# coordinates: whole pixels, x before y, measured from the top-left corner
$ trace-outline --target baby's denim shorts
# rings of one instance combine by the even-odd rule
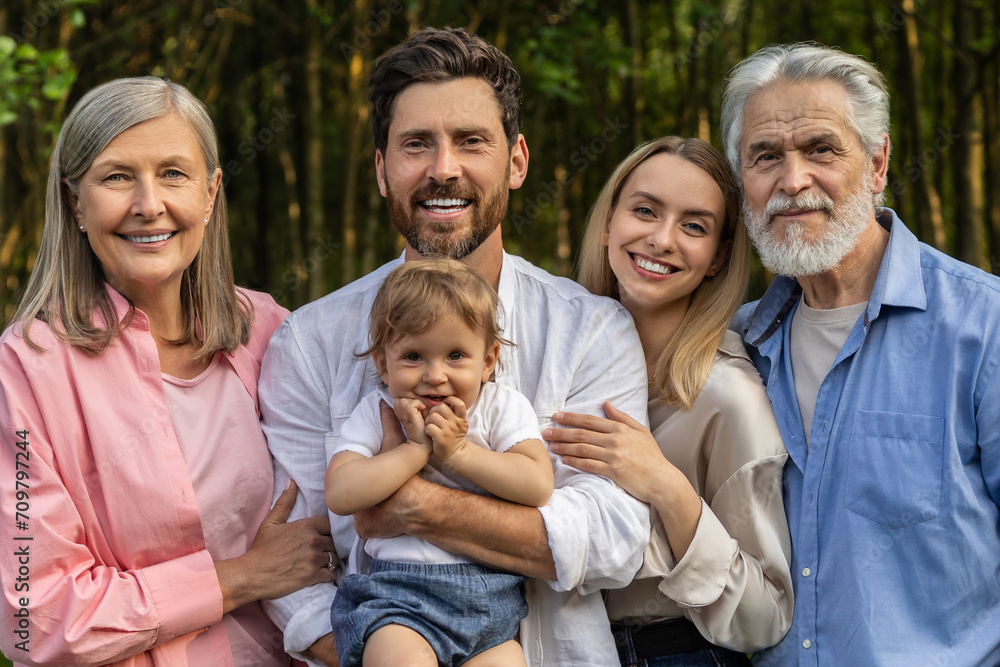
[[[348,575],[338,588],[331,610],[332,625],[342,667],[361,666],[365,641],[372,632],[390,623],[405,626],[419,633],[432,647],[441,666],[460,665],[471,657],[514,638],[518,630],[520,620],[527,614],[522,577],[471,563],[440,564],[392,563],[373,559],[369,575]]]

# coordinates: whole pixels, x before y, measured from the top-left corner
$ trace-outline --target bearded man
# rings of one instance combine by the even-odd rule
[[[784,476],[785,508],[791,535],[795,598],[793,625],[780,645],[753,657],[757,665],[1000,665],[1000,372],[1000,279],[921,244],[892,210],[880,207],[890,154],[888,92],[879,70],[859,57],[815,45],[768,46],[740,63],[729,75],[723,98],[722,125],[727,156],[742,181],[746,224],[764,265],[778,274],[760,301],[743,307],[734,323],[765,382],[789,453]]]
[[[356,522],[327,513],[323,491],[324,474],[344,420],[380,380],[371,360],[354,356],[368,346],[368,319],[372,301],[386,274],[400,263],[428,254],[446,255],[464,262],[498,290],[504,335],[517,347],[503,350],[495,380],[528,396],[543,428],[555,425],[551,415],[559,410],[600,414],[605,400],[645,422],[646,382],[641,347],[629,314],[616,302],[591,295],[571,281],[550,275],[503,250],[500,224],[506,213],[509,190],[520,187],[527,175],[528,152],[521,128],[521,87],[518,73],[504,53],[467,31],[424,29],[377,60],[370,79],[378,188],[388,201],[391,220],[407,242],[403,258],[291,314],[276,332],[263,362],[259,391],[264,430],[273,456],[276,495],[294,478],[300,497],[290,519],[321,515],[330,517],[340,575],[360,565],[350,556]],[[619,660],[599,589],[625,586],[639,568],[649,533],[648,509],[605,478],[579,472],[555,458],[555,491],[546,507],[533,508],[439,486],[415,476],[382,505],[356,515],[358,532],[364,537],[417,536],[469,560],[528,576],[526,591],[529,613],[519,631],[528,665],[605,667]],[[336,664],[329,612],[336,586],[322,583],[265,605],[269,614],[284,631],[285,650],[314,664]],[[383,410],[383,424],[403,438],[391,410]]]

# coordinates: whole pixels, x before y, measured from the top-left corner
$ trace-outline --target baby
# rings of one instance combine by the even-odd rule
[[[371,347],[358,356],[371,356],[385,387],[366,396],[346,421],[325,477],[325,497],[330,510],[347,516],[383,501],[415,474],[442,485],[484,493],[531,506],[544,506],[553,491],[553,472],[531,403],[520,393],[490,381],[504,341],[497,322],[498,296],[488,283],[461,263],[447,259],[421,259],[404,263],[389,274],[373,301],[370,326]],[[401,664],[492,666],[525,665],[522,650],[514,638],[526,610],[522,577],[471,563],[422,539],[402,534],[392,538],[367,540],[364,550],[373,558],[369,575],[349,574],[338,588],[331,614],[341,666],[393,666]],[[392,406],[406,433],[406,442],[381,454],[380,399]]]

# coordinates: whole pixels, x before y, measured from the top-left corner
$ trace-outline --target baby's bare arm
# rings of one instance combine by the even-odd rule
[[[348,451],[339,453],[332,458],[325,479],[325,499],[330,510],[336,514],[346,516],[368,508],[386,499],[427,463],[430,455],[430,448],[408,441],[391,450],[368,458],[357,453]]]
[[[536,507],[544,506],[553,492],[553,474],[552,465],[543,443],[539,439],[523,440],[501,454],[497,452],[470,444],[457,450],[444,463],[460,475],[496,496],[513,502]]]

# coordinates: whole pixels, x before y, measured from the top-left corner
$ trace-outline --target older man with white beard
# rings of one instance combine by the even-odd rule
[[[1000,279],[921,244],[891,209],[880,208],[890,152],[888,92],[879,71],[861,58],[814,45],[769,46],[741,62],[730,74],[723,97],[722,126],[727,156],[743,183],[746,223],[764,264],[778,275],[760,301],[743,307],[734,323],[765,382],[789,453],[784,480],[785,504],[792,541],[796,601],[793,625],[781,645],[753,657],[758,665],[1000,665]]]

